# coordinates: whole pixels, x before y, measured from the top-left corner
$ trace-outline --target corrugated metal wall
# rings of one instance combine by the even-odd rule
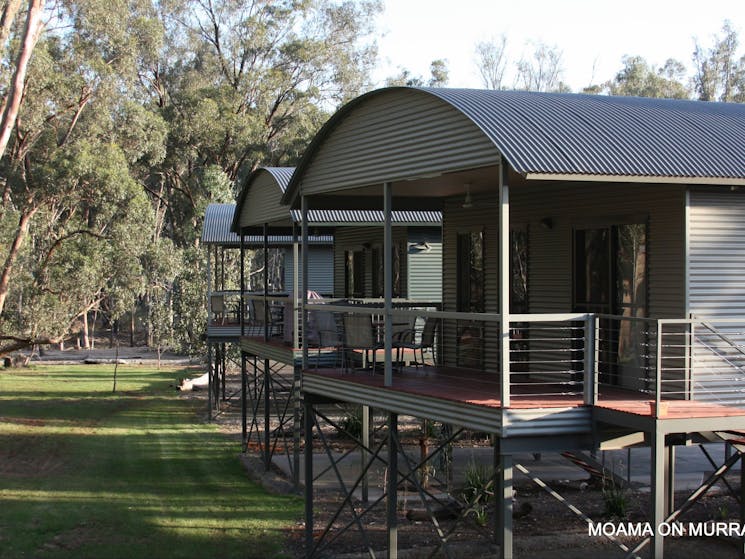
[[[647,254],[648,258],[648,314],[653,317],[683,317],[685,308],[684,253],[684,221],[685,193],[683,188],[673,185],[587,184],[539,184],[513,186],[510,191],[511,228],[528,227],[528,271],[529,313],[572,312],[572,231],[575,226],[603,225],[640,220],[648,222]],[[473,198],[473,208],[463,209],[461,197],[446,201],[443,217],[443,305],[446,310],[455,311],[457,303],[457,233],[478,229],[484,230],[486,312],[498,312],[498,201],[496,196]],[[484,356],[486,370],[497,370],[498,360],[496,332],[488,334],[494,328],[487,328]],[[445,346],[452,345],[448,355],[446,346],[445,357],[447,364],[456,364],[452,347],[457,337],[455,326],[445,324]],[[540,220],[549,216],[554,224],[550,230],[541,227]]]
[[[442,301],[442,249],[441,228],[427,228],[411,227],[408,231],[408,267],[407,288],[408,298],[427,301]],[[422,249],[420,243],[426,243],[429,248]]]
[[[576,227],[647,221],[648,303],[648,315],[655,318],[679,318],[685,315],[685,232],[684,225],[685,189],[675,185],[581,184],[538,184],[511,189],[511,218],[512,224],[529,224],[529,312],[570,312],[572,305],[572,229]],[[540,226],[540,219],[549,216],[554,224],[550,230]]]
[[[334,276],[334,296],[341,298],[345,296],[345,265],[344,261],[345,251],[360,250],[365,250],[365,297],[372,297],[372,246],[383,246],[383,225],[379,227],[368,226],[364,227],[337,227],[335,231],[335,238],[333,264]],[[392,227],[392,243],[399,243],[404,253],[407,246],[407,227]],[[406,258],[401,259],[402,290],[407,290],[407,267]],[[402,293],[402,297],[406,297],[407,293]]]
[[[354,118],[344,120],[324,142],[314,157],[312,165],[302,179],[303,193],[311,194],[358,186],[377,184],[421,175],[494,165],[499,162],[499,155],[495,146],[474,123],[447,103],[429,94],[414,90],[397,90],[370,99],[355,109]]]
[[[689,286],[688,290],[689,312],[705,318],[734,318],[745,317],[745,192],[726,189],[690,191],[689,218]]]
[[[325,295],[331,295],[334,291],[333,258],[333,248],[329,246],[327,247],[309,247],[309,256],[308,260],[309,274],[309,289]],[[292,292],[294,277],[294,272],[293,249],[289,248],[285,250],[285,287],[289,294]],[[299,285],[300,290],[302,287],[302,270],[298,273]]]
[[[623,223],[647,223],[647,313],[650,318],[681,318],[685,309],[685,236],[684,232],[685,212],[685,188],[673,185],[592,184],[536,184],[511,190],[511,217],[513,223],[527,223],[529,227],[529,312],[572,312],[573,265],[572,244],[573,228],[605,226]],[[626,371],[621,364],[617,370],[621,386],[637,390],[643,386],[642,373],[632,368]],[[549,216],[554,224],[550,230],[540,226],[540,219]],[[610,332],[602,333],[603,338],[614,337]],[[605,359],[615,360],[615,355],[607,355]],[[571,349],[571,343],[566,343],[566,349]]]
[[[692,358],[693,391],[695,399],[741,403],[745,400],[739,393],[731,388],[745,376],[743,360],[745,321],[745,191],[725,189],[691,190],[689,199],[688,310],[698,318],[706,319],[708,324],[724,337],[721,338],[703,326],[697,326]],[[733,324],[717,323],[720,318],[744,319],[742,323]]]

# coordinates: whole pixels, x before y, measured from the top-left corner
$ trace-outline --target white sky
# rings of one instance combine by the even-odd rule
[[[690,70],[695,37],[705,47],[711,46],[725,19],[729,20],[741,38],[739,54],[745,53],[745,2],[741,0],[627,0],[623,1],[591,0],[384,0],[385,9],[378,21],[379,68],[373,76],[382,86],[385,78],[399,73],[404,67],[414,75],[428,79],[430,61],[440,58],[447,60],[451,87],[481,87],[474,52],[476,42],[507,34],[510,69],[522,55],[531,53],[530,40],[558,46],[563,53],[564,80],[575,92],[592,82],[599,83],[612,78],[620,68],[622,55],[640,55],[653,65],[660,66],[669,58],[676,58]]]

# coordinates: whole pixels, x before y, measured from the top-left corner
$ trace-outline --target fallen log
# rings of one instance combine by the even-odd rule
[[[204,374],[198,377],[191,379],[182,379],[177,389],[181,391],[196,391],[204,389],[208,386],[209,380],[208,373],[204,373]]]

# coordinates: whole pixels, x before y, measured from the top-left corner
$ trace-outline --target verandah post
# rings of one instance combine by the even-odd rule
[[[499,299],[500,325],[500,370],[501,374],[500,393],[500,400],[504,409],[510,406],[510,322],[509,316],[510,294],[510,267],[509,200],[509,187],[507,183],[507,165],[503,160],[500,165],[499,176]]]

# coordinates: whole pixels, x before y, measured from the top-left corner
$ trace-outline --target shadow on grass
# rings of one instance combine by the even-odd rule
[[[0,422],[0,545],[3,558],[24,557],[260,557],[275,556],[281,549],[285,535],[302,515],[299,498],[267,494],[248,480],[237,459],[239,444],[235,437],[217,431],[214,426],[201,422],[203,401],[182,399],[160,388],[161,377],[135,393],[104,397],[67,386],[64,374],[59,374],[42,395],[21,391],[1,391],[2,407]]]

